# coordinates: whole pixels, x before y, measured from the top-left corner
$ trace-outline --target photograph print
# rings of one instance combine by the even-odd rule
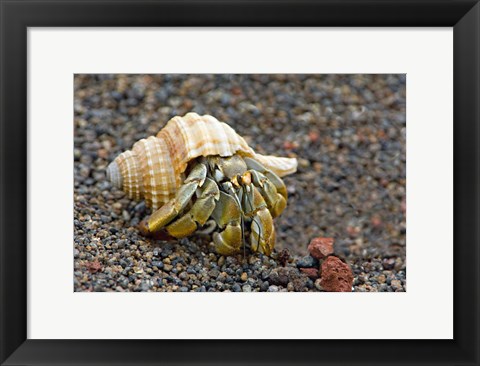
[[[78,292],[406,292],[406,74],[74,74],[74,206],[73,291]]]

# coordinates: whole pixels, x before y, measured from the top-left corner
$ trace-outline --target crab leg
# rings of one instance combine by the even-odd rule
[[[270,170],[264,167],[262,164],[255,160],[247,157],[245,157],[244,160],[249,170],[257,171],[261,173],[267,177],[270,182],[274,185],[278,193],[283,196],[286,201],[287,197],[287,190],[285,185],[280,177]]]
[[[253,251],[258,251],[270,256],[275,244],[275,232],[272,217],[270,213],[267,209],[262,209],[257,212],[253,218],[251,226],[251,232],[250,237],[251,247]]]
[[[178,238],[182,238],[191,234],[197,230],[197,224],[204,225],[209,218],[215,207],[220,195],[219,189],[216,183],[210,178],[206,178],[204,185],[200,188],[200,192],[199,196],[190,210],[184,215],[166,227],[167,232],[172,236]]]
[[[273,223],[273,219],[268,209],[265,201],[258,189],[253,185],[248,185],[246,188],[246,192],[244,192],[242,205],[243,204],[245,215],[251,219],[251,232],[250,237],[251,249],[254,251],[259,251],[265,253],[266,255],[270,255],[275,244],[275,235]]]
[[[206,179],[207,169],[204,164],[197,164],[192,170],[178,191],[175,197],[152,214],[148,220],[147,225],[148,231],[151,233],[161,230],[164,226],[168,224],[185,208],[195,192],[197,188],[202,186]]]
[[[259,172],[255,170],[250,170],[252,180],[254,184],[260,192],[264,199],[272,216],[275,217],[279,216],[286,206],[286,200],[282,195],[278,193],[275,186],[266,176]]]
[[[216,247],[216,251],[220,254],[225,255],[230,255],[239,252],[242,244],[241,211],[239,206],[235,199],[230,195],[221,191],[220,192],[220,198],[215,208],[212,213],[212,216],[220,228],[224,230],[219,233],[215,232],[213,235],[213,240]]]

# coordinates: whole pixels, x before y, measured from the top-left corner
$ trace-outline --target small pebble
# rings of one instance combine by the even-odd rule
[[[245,292],[252,292],[252,287],[249,285],[245,285],[242,287],[242,291]]]
[[[318,268],[319,264],[319,263],[318,259],[308,255],[309,256],[305,256],[298,260],[296,265],[300,268],[310,268],[314,267]]]

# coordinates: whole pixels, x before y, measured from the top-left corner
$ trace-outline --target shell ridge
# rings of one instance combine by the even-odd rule
[[[188,127],[189,128],[188,149],[188,159],[190,160],[202,155],[205,155],[208,151],[213,149],[213,142],[206,139],[209,134],[208,128],[204,120],[195,120],[195,123],[191,123]]]
[[[190,146],[191,142],[189,136],[189,124],[191,124],[192,120],[193,119],[187,118],[180,118],[179,116],[178,121],[178,125],[182,140],[184,143],[185,148],[183,152],[183,153],[178,155],[179,161],[182,165],[184,164],[186,169],[186,163],[190,158],[191,154],[190,151],[191,147]],[[181,170],[184,170],[183,165]],[[186,117],[190,114],[188,114],[184,117]],[[189,115],[193,115],[192,113]],[[190,116],[188,117],[192,117],[194,116]]]
[[[145,186],[151,188],[146,190],[145,191],[145,199],[149,201],[151,207],[156,206],[152,198],[155,193],[154,188],[156,184],[155,177],[150,149],[149,148],[147,139],[140,140],[142,145],[141,147],[145,154],[145,162],[146,164],[144,172],[144,180]]]
[[[135,179],[134,183],[132,189],[133,187],[132,195],[133,195],[135,200],[139,199],[140,194],[139,179],[136,179]],[[137,172],[139,171],[136,157],[134,156],[132,160],[133,166],[133,171]],[[138,178],[138,174],[137,175],[136,173],[137,177]]]
[[[129,150],[120,155],[119,163],[122,174],[124,177],[124,187],[130,187],[130,177],[129,166],[127,162]],[[130,195],[129,189],[125,191],[127,193],[129,197]]]
[[[225,123],[221,122],[217,129],[220,133],[219,142],[220,140],[221,145],[220,149],[223,155],[220,156],[227,156],[227,153],[231,155],[237,152],[240,147],[235,138],[231,137],[237,135],[230,126]],[[230,148],[233,147],[234,151]]]
[[[185,132],[183,131],[182,122],[180,118],[176,117],[170,121],[165,128],[161,130],[157,136],[165,142],[167,146],[169,156],[174,169],[176,174],[180,174],[186,168],[186,164],[183,163],[186,152],[186,147],[184,143],[185,139]]]
[[[132,170],[130,162],[131,158],[133,155],[133,153],[131,151],[129,154],[125,153],[124,158],[125,165],[126,169],[127,176],[126,179],[126,183],[129,188],[127,192],[128,196],[131,198],[133,198],[132,193],[131,186],[132,188]]]
[[[162,203],[170,200],[171,192],[174,194],[176,191],[177,181],[176,183],[175,176],[176,176],[173,164],[171,162],[171,156],[168,147],[167,143],[162,139],[157,138],[156,141],[155,148],[157,157],[158,167],[155,174],[158,174],[160,179],[160,184],[157,191],[158,199],[157,198],[158,203]]]

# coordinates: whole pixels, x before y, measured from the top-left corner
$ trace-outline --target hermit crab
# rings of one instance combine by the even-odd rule
[[[130,198],[137,200],[143,199],[154,212],[144,223],[143,230],[147,234],[164,230],[177,239],[188,236],[200,229],[214,226],[213,241],[218,254],[230,255],[241,251],[242,245],[249,244],[252,250],[270,255],[275,245],[275,231],[273,220],[286,208],[287,190],[280,177],[295,172],[297,167],[296,159],[262,155],[255,153],[231,127],[211,116],[189,113],[184,116],[173,117],[158,134],[136,142],[131,150],[123,152],[107,167],[107,177],[114,186],[125,191]]]

